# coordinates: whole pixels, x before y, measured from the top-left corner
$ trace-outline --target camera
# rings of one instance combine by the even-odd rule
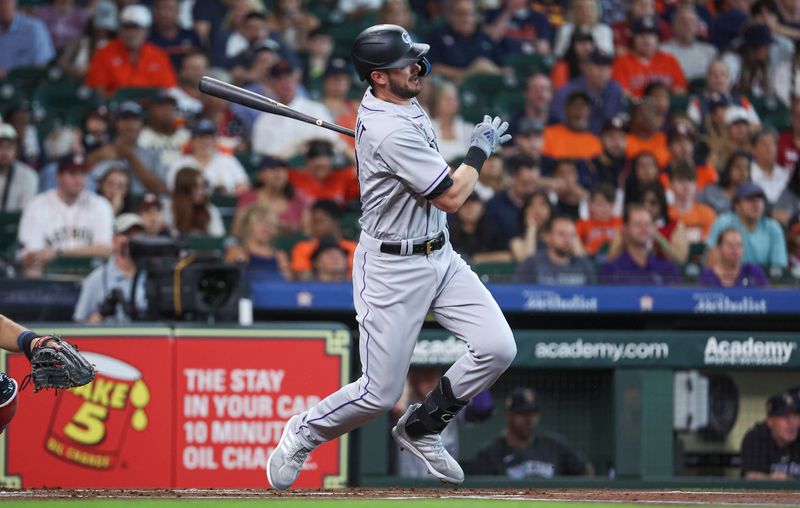
[[[238,322],[238,302],[240,297],[242,272],[240,267],[225,263],[219,258],[186,254],[180,243],[170,238],[158,237],[139,237],[130,239],[129,248],[130,254],[137,267],[136,282],[143,276],[147,308],[145,317],[136,315],[134,319],[155,320],[171,320],[215,322]]]
[[[121,289],[115,288],[108,293],[98,308],[98,312],[104,319],[115,315],[118,307],[120,304],[126,314],[130,315],[128,303]]]

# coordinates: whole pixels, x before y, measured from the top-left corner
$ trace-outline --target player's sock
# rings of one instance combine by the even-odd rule
[[[448,377],[442,377],[438,385],[426,398],[408,419],[405,428],[408,435],[414,437],[435,433],[440,433],[455,416],[467,405],[469,401],[462,401],[455,398]]]

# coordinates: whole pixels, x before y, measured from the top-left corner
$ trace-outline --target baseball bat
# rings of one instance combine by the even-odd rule
[[[319,119],[293,109],[284,104],[249,90],[204,75],[199,82],[198,89],[203,93],[264,112],[286,117],[328,129],[352,137],[356,136],[353,130]]]

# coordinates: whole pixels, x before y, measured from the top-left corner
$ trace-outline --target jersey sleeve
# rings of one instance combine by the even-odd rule
[[[770,467],[767,448],[763,440],[759,438],[755,429],[751,429],[745,436],[742,442],[740,451],[741,461],[741,476],[743,477],[749,472],[758,472],[766,474],[770,474]]]
[[[385,163],[391,172],[408,184],[414,192],[424,197],[434,190],[449,173],[449,166],[436,149],[430,146],[422,133],[413,129],[409,128],[399,130],[388,135],[379,146],[377,154]]]

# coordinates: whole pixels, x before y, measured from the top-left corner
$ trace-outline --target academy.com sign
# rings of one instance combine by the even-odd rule
[[[713,336],[708,338],[704,351],[704,364],[709,365],[784,365],[789,362],[793,353],[797,348],[798,342],[771,340],[757,340],[751,337],[745,340],[720,340]]]
[[[622,360],[663,360],[669,358],[669,344],[662,342],[587,342],[579,338],[571,342],[541,342],[536,345],[535,352],[536,359],[577,360],[605,360],[613,362],[618,362]]]

